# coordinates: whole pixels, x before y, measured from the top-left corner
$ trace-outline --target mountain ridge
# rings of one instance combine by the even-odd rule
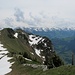
[[[75,48],[73,44],[75,44],[74,42],[75,36],[75,30],[73,29],[61,29],[57,30],[59,29],[54,29],[52,30],[48,29],[47,31],[41,30],[43,29],[39,30],[39,28],[37,31],[33,28],[24,29],[26,28],[22,29],[27,31],[30,32],[31,32],[38,35],[46,36],[50,39],[51,39],[52,42],[54,46],[54,48],[58,55],[62,56],[61,57],[65,62],[66,63],[72,64],[71,63],[71,59],[72,61],[70,53],[71,55],[73,50],[74,53],[75,52]]]
[[[62,61],[59,57],[55,52],[52,46],[52,49],[48,49],[50,48],[52,44],[51,45],[51,40],[50,40],[46,37],[44,37],[30,33],[26,33],[25,31],[21,30],[17,29],[19,30],[13,30],[9,28],[7,28],[0,31],[0,41],[4,44],[4,48],[7,48],[9,52],[8,55],[8,57],[12,57],[14,58],[8,61],[10,62],[14,62],[11,67],[12,69],[13,70],[9,73],[5,75],[36,75],[34,74],[39,75],[37,74],[44,75],[42,74],[49,75],[58,75],[59,73],[64,75],[67,74],[65,75],[71,74],[69,75],[74,75],[75,70],[74,72],[75,67],[70,65],[62,66],[60,65],[63,65]],[[40,54],[38,55],[35,51],[34,49],[37,48],[35,49],[40,49],[42,50],[43,48],[44,52],[47,45],[47,49],[45,53],[44,53],[45,55],[47,51],[47,55],[45,56],[48,56],[47,59],[49,61],[47,61],[44,63],[48,66],[46,67],[51,69],[50,70],[48,69],[44,71],[44,69],[47,69],[45,68],[43,69],[40,67],[44,65],[40,65],[44,62],[37,62],[37,58],[39,61],[39,58],[38,58]],[[33,55],[35,54],[36,59],[31,59],[35,57],[30,56]],[[49,59],[49,57],[48,59],[49,55],[52,57]],[[36,42],[32,42],[36,40],[37,40]],[[50,54],[50,51],[51,52],[51,56]],[[52,58],[53,60],[53,61],[51,60]],[[40,38],[42,37],[43,39]],[[39,39],[39,43],[38,41]],[[40,45],[41,43],[41,47]],[[43,58],[45,58],[44,56]],[[66,73],[65,71],[66,69]],[[50,43],[47,43],[48,42]],[[29,47],[26,47],[27,46]],[[31,52],[33,53],[30,53]]]
[[[11,56],[17,55],[19,58],[19,55],[25,57],[25,58],[37,61],[42,64],[42,63],[48,65],[49,65],[50,68],[54,66],[53,65],[57,67],[63,64],[62,63],[62,62],[59,57],[58,57],[53,49],[51,41],[46,37],[41,37],[43,36],[36,35],[29,33],[29,34],[24,31],[19,29],[15,30],[15,31],[9,28],[4,28],[6,29],[1,30],[1,40],[5,47],[8,48],[9,51]]]

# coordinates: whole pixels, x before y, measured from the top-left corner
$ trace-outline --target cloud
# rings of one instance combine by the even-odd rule
[[[42,23],[42,19],[38,14],[37,16],[33,16],[31,12],[30,11],[29,15],[31,19],[30,22],[31,20],[31,22],[34,26],[39,25],[40,25],[41,21]]]
[[[34,14],[31,12],[26,13],[29,15],[27,16],[25,13],[24,15],[25,11],[24,13],[21,9],[17,8],[16,7],[14,14],[15,15],[11,17],[9,16],[3,20],[4,24],[3,22],[2,27],[14,27],[12,28],[21,27],[40,27],[47,28],[45,27],[52,28],[56,28],[56,27],[60,28],[64,28],[67,27],[65,28],[70,27],[68,28],[72,27],[75,27],[75,26],[74,26],[75,22],[73,22],[69,20],[67,21],[65,17],[65,19],[57,16],[48,16],[50,15],[43,13],[45,12],[39,12],[38,14]],[[1,25],[1,21],[0,23]]]
[[[8,18],[8,17],[0,21],[0,28],[15,28],[14,22],[13,18]]]
[[[24,22],[24,12],[19,9],[20,8],[15,8],[15,11],[14,16],[16,17],[16,21],[19,22]]]
[[[9,26],[10,24],[10,26],[14,23],[15,26],[27,26],[23,24],[27,24],[29,26],[36,26],[40,27],[38,26],[47,27],[45,26],[50,27],[56,26],[58,27],[62,27],[63,24],[63,27],[69,27],[67,26],[71,27],[74,25],[70,23],[69,22],[72,22],[74,19],[74,23],[75,25],[75,7],[74,9],[75,5],[75,0],[32,0],[30,3],[30,0],[18,0],[20,1],[16,0],[11,0],[7,2],[7,0],[0,0],[0,21],[7,17],[11,18],[9,17],[13,14],[14,10],[13,12],[14,7],[18,7],[19,8],[15,8],[15,12],[14,14],[15,18],[12,19],[14,19],[13,23],[11,20],[7,19],[4,21],[3,22]],[[66,18],[70,19],[67,23],[67,21],[62,20],[62,18],[66,19]],[[60,17],[60,19],[55,18],[57,19],[54,18],[56,17],[52,18],[51,17],[51,16],[55,16]],[[41,17],[38,15],[36,14],[40,14],[41,16]],[[1,21],[0,26],[2,23]],[[16,4],[16,5],[13,4],[17,3]],[[25,10],[25,14],[24,12]],[[29,13],[30,12],[32,13]],[[35,14],[32,14],[33,13]]]
[[[8,17],[2,21],[4,21],[4,27],[13,27],[14,26],[13,22],[14,22],[13,18],[8,18]]]
[[[8,18],[4,19],[5,24],[12,26],[14,24],[11,22],[15,21],[11,18]]]
[[[25,19],[24,14],[24,13],[21,9],[17,8],[15,8],[15,12],[14,15],[16,19],[16,21],[20,23],[20,22],[25,23],[31,26],[31,25],[36,26],[38,22],[39,19],[38,19],[33,16],[29,14],[30,18],[29,19]]]
[[[17,8],[15,9],[15,12],[14,15],[16,17],[16,22],[19,22],[19,24],[21,24],[20,26],[24,26],[24,27],[27,27],[25,25],[28,25],[28,27],[50,27],[51,28],[51,27],[67,27],[67,26],[70,26],[71,23],[68,22],[68,21],[65,21],[63,18],[60,18],[56,16],[49,16],[47,14],[44,14],[44,12],[42,12],[37,15],[35,15],[30,12],[29,12],[29,17],[25,16],[26,14],[24,14],[24,12],[21,9]],[[24,25],[24,24],[26,24]],[[24,16],[25,16],[25,17]],[[9,24],[10,24],[10,23]],[[21,24],[22,23],[22,24]]]

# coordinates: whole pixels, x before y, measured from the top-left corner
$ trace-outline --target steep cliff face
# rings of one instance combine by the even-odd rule
[[[57,67],[63,64],[61,60],[56,54],[53,48],[53,46],[51,40],[50,40],[46,37],[38,36],[40,35],[35,35],[31,34],[30,36],[29,34],[29,42],[30,46],[34,49],[36,54],[42,59],[42,63],[47,65],[50,67],[48,68]]]
[[[48,65],[49,68],[56,67],[57,67],[63,64],[61,60],[56,54],[53,48],[53,46],[51,40],[50,40],[46,37],[41,37],[43,36],[36,35],[29,33],[26,32],[20,29],[15,30],[15,31],[9,28],[5,28],[7,29],[3,29],[1,32],[1,37],[0,38],[5,47],[9,49],[8,50],[12,55],[13,56],[17,54],[17,55],[21,55],[22,57],[26,59],[26,58],[31,60],[32,61],[36,60],[37,61],[41,63],[42,64]]]

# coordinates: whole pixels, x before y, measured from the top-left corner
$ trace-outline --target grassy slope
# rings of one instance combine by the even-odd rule
[[[51,69],[43,72],[41,68],[35,69],[32,68],[27,66],[24,66],[16,62],[12,67],[13,68],[12,72],[11,72],[8,74],[6,75],[75,75],[75,66],[67,65],[68,66],[63,66],[56,68]]]
[[[8,29],[3,29],[1,32],[0,41],[1,39],[1,41],[8,50],[9,52],[20,53],[21,52],[22,53],[26,52],[32,59],[36,59],[35,58],[36,57],[38,61],[42,61],[41,60],[34,52],[34,50],[32,50],[32,48],[24,41],[27,41],[19,38],[9,38],[8,35],[9,34],[7,30]],[[35,55],[35,56],[34,58],[34,54],[33,56],[30,52],[34,53]]]
[[[12,39],[7,36],[8,33],[7,30],[3,30],[2,32],[1,30],[1,40],[4,45],[4,47],[5,45],[7,49],[8,47],[9,52],[13,52],[11,51],[16,52],[21,52],[28,51],[29,46],[28,48],[26,44],[25,46],[22,45],[20,40],[15,38],[16,39]]]

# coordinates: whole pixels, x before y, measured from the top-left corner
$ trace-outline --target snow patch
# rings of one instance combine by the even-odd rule
[[[30,42],[29,40],[30,45],[38,44],[39,41],[42,40],[42,37],[39,37],[38,35],[38,37],[34,35],[29,35]]]
[[[5,51],[8,49],[4,48],[3,49],[3,44],[0,44],[0,75],[4,75],[10,72],[11,72],[12,69],[10,67],[12,66],[10,62],[7,61],[10,59],[12,58],[8,57],[7,56],[8,51]],[[1,42],[0,41],[0,43],[1,43]]]
[[[42,49],[41,51],[43,51]]]
[[[42,56],[43,60],[43,64],[44,64],[46,59],[45,60],[45,56]]]
[[[1,57],[5,56],[0,54],[0,60],[1,58]]]
[[[30,52],[33,56],[35,54],[31,52]]]
[[[47,47],[47,45],[48,44],[44,43],[45,47]]]
[[[16,38],[18,38],[18,33],[15,33],[14,36]]]
[[[42,43],[44,40],[46,39],[42,39]]]
[[[9,58],[6,56],[4,56],[0,61],[0,75],[4,75],[10,72],[12,69],[10,69],[11,65],[9,61],[8,63]]]
[[[7,51],[3,51],[5,50],[1,51],[0,50],[0,54],[7,54],[9,52]]]
[[[16,62],[12,62],[11,65],[15,63]]]
[[[35,48],[35,52],[38,56],[42,57],[40,55],[40,50],[39,50]]]
[[[25,60],[29,61],[33,61],[31,59],[25,58]]]
[[[42,56],[43,59],[45,59],[45,56]]]
[[[3,50],[8,50],[5,48],[3,48],[3,44],[0,44],[0,51]]]

